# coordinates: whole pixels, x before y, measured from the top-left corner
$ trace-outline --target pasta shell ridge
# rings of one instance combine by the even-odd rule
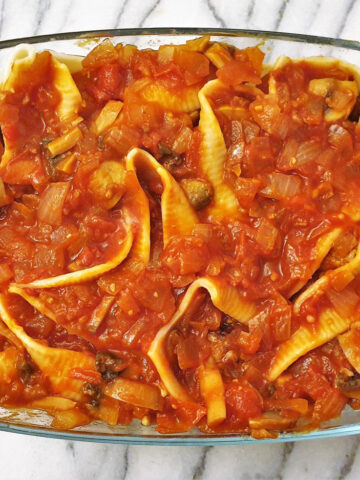
[[[193,227],[197,222],[197,217],[193,209],[189,203],[183,190],[167,170],[151,155],[142,149],[134,148],[128,153],[126,161],[127,168],[137,171],[138,167],[146,168],[156,173],[159,177],[163,186],[163,191],[161,201],[161,205],[163,228],[163,235],[164,245],[166,246],[172,236],[177,235],[187,235],[191,234]],[[143,235],[147,235],[147,230]]]
[[[237,216],[240,211],[240,207],[234,193],[226,184],[223,179],[224,173],[224,167],[226,156],[226,147],[223,135],[219,124],[215,114],[207,97],[213,91],[222,86],[220,80],[213,80],[205,84],[199,93],[199,99],[201,108],[200,113],[199,130],[201,134],[200,157],[200,163],[202,170],[214,188],[214,199],[211,205],[208,207],[210,216],[219,219],[230,216]]]

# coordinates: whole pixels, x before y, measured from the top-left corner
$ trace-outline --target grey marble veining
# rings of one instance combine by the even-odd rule
[[[360,459],[359,436],[291,444],[251,445],[228,447],[165,447],[121,446],[52,440],[5,433],[0,433],[0,480],[182,480],[186,479],[209,480],[360,480]],[[101,0],[0,0],[0,40],[4,39],[58,32],[127,27],[151,27],[174,26],[243,28],[303,33],[360,40],[360,0]]]

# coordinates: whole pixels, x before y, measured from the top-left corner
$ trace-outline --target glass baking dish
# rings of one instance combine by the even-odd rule
[[[141,48],[157,48],[161,45],[171,43],[178,44],[202,35],[211,35],[213,41],[225,41],[239,48],[260,44],[266,55],[265,62],[272,64],[279,55],[287,55],[293,58],[316,56],[332,56],[360,66],[360,42],[331,38],[263,31],[233,29],[149,28],[147,29],[123,29],[65,33],[8,40],[0,42],[0,71],[4,66],[12,48],[21,43],[31,43],[37,51],[50,50],[58,52],[85,56],[95,45],[105,38],[111,38],[114,43],[134,44]],[[273,443],[333,437],[355,434],[360,434],[360,414],[347,407],[340,418],[324,424],[320,430],[304,433],[287,433],[279,435],[277,439],[266,439],[256,440],[249,436],[235,434],[207,435],[195,430],[184,434],[174,434],[162,435],[157,433],[153,427],[144,427],[138,421],[126,426],[111,427],[104,423],[97,421],[70,431],[58,431],[50,427],[51,417],[43,411],[35,410],[8,410],[0,407],[0,431],[4,431],[51,438],[121,444],[182,445],[224,445]]]

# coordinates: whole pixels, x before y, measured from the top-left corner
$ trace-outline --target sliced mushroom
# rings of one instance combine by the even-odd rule
[[[343,232],[338,238],[335,242],[333,246],[323,261],[320,268],[323,272],[324,271],[335,269],[344,265],[349,262],[354,258],[356,253],[356,249],[358,242],[356,236],[351,232]]]
[[[349,376],[342,373],[340,373],[337,377],[335,383],[336,387],[343,392],[352,392],[358,390],[360,390],[360,376],[358,375]]]
[[[94,407],[98,407],[100,403],[100,399],[102,398],[103,394],[101,387],[99,385],[95,385],[90,383],[85,383],[82,388],[82,392],[87,396],[89,397],[89,403]]]
[[[24,359],[20,360],[17,366],[19,373],[20,378],[25,385],[29,383],[31,378],[31,377],[35,371],[35,368],[33,364],[28,361]]]
[[[324,115],[325,121],[329,122],[333,122],[348,116],[354,107],[359,91],[356,81],[342,81],[331,78],[323,78],[321,79],[314,79],[309,82],[308,92],[309,92],[324,98],[327,106]]]
[[[101,206],[106,209],[110,209],[115,206],[122,196],[124,192],[124,188],[126,172],[122,164],[117,161],[104,161],[93,173],[90,178],[89,185],[89,190]]]
[[[209,205],[212,200],[213,196],[213,188],[209,183],[204,180],[200,179],[183,179],[180,183],[186,194],[190,203],[195,210],[199,210]]]
[[[96,359],[95,363],[97,371],[101,373],[103,380],[111,380],[117,377],[121,371],[125,369],[128,365],[122,359],[116,356],[112,353],[107,351],[99,351],[96,355]]]
[[[162,142],[158,142],[158,151],[162,158],[160,160],[164,167],[170,172],[171,172],[173,168],[182,164],[182,160],[181,156],[176,153],[166,144]]]

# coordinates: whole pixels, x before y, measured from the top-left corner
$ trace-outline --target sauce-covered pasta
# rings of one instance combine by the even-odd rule
[[[186,432],[195,426],[207,433],[246,432],[257,438],[274,437],[278,431],[302,431],[318,427],[322,422],[339,416],[346,405],[360,409],[360,229],[360,133],[359,70],[354,66],[333,58],[278,59],[275,65],[264,65],[264,54],[259,47],[240,49],[202,37],[180,45],[161,45],[158,50],[145,50],[104,40],[83,59],[47,52],[35,53],[30,46],[18,46],[2,79],[0,90],[0,124],[2,136],[0,182],[0,406],[43,409],[53,415],[53,428],[70,429],[98,419],[113,425],[139,420],[145,425],[154,424],[160,433]]]

